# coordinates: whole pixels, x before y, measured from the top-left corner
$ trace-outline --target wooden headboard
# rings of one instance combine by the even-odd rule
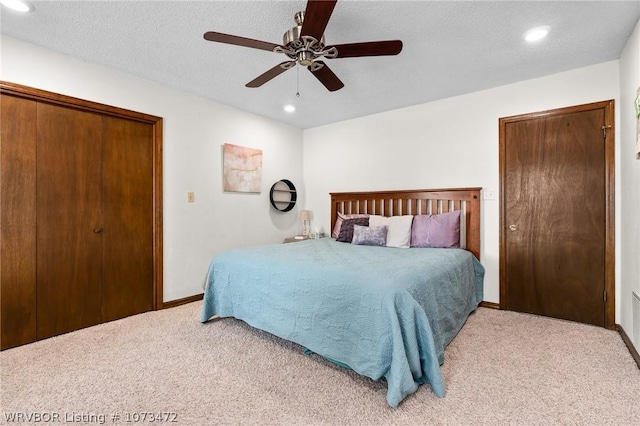
[[[389,191],[355,192],[344,192],[330,193],[331,199],[331,230],[334,227],[338,212],[349,214],[361,213],[388,216],[431,214],[438,214],[461,209],[461,246],[470,251],[480,260],[480,194],[481,188],[471,188],[434,189]]]

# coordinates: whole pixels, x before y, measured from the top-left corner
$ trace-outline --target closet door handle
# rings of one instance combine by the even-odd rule
[[[102,228],[94,228],[94,233],[96,233],[97,234],[102,232]]]

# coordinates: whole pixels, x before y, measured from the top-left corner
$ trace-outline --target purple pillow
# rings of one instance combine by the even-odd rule
[[[456,248],[460,246],[460,210],[434,215],[416,215],[413,220],[411,236],[411,247]]]
[[[344,220],[347,219],[356,218],[367,217],[370,215],[364,214],[346,214],[339,212],[337,212],[337,216],[335,224],[333,229],[331,237],[333,238],[337,238],[340,232],[341,226]]]
[[[364,218],[359,218],[345,219],[342,224],[339,234],[336,241],[352,243],[354,228],[355,225],[368,226],[369,222],[369,218],[368,217]]]
[[[350,243],[358,245],[382,246],[386,246],[386,241],[388,226],[376,226],[372,227],[366,226],[354,225],[353,239]]]

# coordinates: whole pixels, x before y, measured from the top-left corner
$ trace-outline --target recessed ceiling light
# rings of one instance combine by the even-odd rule
[[[285,111],[289,113],[291,113],[295,111],[296,109],[294,105],[285,105],[284,108]]]
[[[550,26],[542,26],[536,27],[531,29],[524,33],[524,37],[526,41],[531,42],[535,42],[540,40],[546,37],[550,30]]]
[[[20,12],[29,12],[35,10],[33,5],[27,1],[23,0],[0,0],[1,4],[13,10]]]

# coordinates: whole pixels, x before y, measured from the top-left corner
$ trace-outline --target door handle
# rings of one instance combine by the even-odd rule
[[[513,224],[509,226],[509,229],[512,231],[516,231],[517,228],[515,224]]]
[[[102,232],[102,228],[94,228],[93,232],[97,234]]]

